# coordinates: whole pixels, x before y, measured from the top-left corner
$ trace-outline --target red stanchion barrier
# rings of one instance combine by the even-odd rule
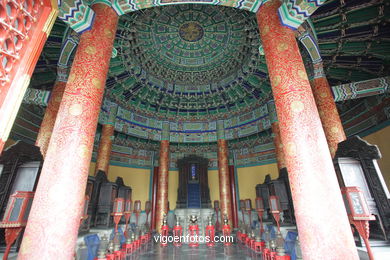
[[[262,250],[265,249],[265,242],[263,241],[261,241],[260,237],[258,237],[253,244],[253,245],[252,249],[257,253],[264,251]]]
[[[228,219],[226,215],[225,214],[223,229],[222,227],[222,232],[225,240],[224,245],[226,246],[230,246],[232,244],[231,241],[227,238],[231,236],[231,229],[228,223]]]
[[[167,216],[164,214],[163,222],[161,230],[161,246],[165,246],[164,247],[168,245],[168,236],[169,228],[167,222]]]
[[[206,227],[206,237],[210,238],[209,239],[209,241],[205,244],[209,247],[211,247],[215,246],[215,228],[212,224],[212,221],[210,217],[208,219],[208,225]]]
[[[176,224],[173,229],[173,236],[174,240],[173,244],[175,247],[179,247],[182,246],[182,241],[180,240],[183,235],[183,229],[181,225],[180,224],[180,218],[178,218]]]
[[[191,247],[198,247],[199,245],[198,236],[199,238],[199,227],[197,223],[197,216],[192,215],[191,217],[190,215],[190,222],[191,222],[189,226],[189,241],[190,239],[188,246]]]

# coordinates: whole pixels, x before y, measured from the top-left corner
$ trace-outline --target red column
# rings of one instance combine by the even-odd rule
[[[156,218],[155,224],[157,232],[160,233],[163,220],[164,214],[168,214],[168,183],[169,161],[169,140],[162,140],[160,146],[160,156],[158,176],[157,195]]]
[[[67,82],[56,81],[52,91],[50,99],[47,107],[45,113],[43,120],[41,124],[35,145],[39,147],[42,154],[45,157],[49,144],[53,129],[62,98],[65,88]]]
[[[104,171],[106,175],[108,175],[108,171],[110,159],[112,148],[112,141],[114,133],[114,125],[108,124],[104,124],[102,127],[102,131],[98,150],[95,171],[95,175],[99,170]]]
[[[219,182],[220,200],[220,204],[222,220],[224,219],[226,214],[229,221],[229,225],[233,224],[231,201],[230,180],[228,164],[228,150],[227,141],[224,139],[218,139],[218,162]]]
[[[238,210],[236,196],[237,190],[236,192],[235,173],[235,169],[234,165],[230,165],[229,168],[229,173],[231,192],[231,201],[232,215],[233,221],[232,223],[234,228],[238,228],[238,221],[239,223],[238,216]]]
[[[155,221],[156,217],[156,211],[157,195],[157,191],[158,175],[159,167],[154,167],[153,176],[152,196],[152,204],[151,223],[151,229],[154,230],[156,229]]]
[[[286,167],[285,158],[283,147],[280,136],[280,130],[278,121],[271,124],[272,128],[272,132],[274,136],[273,139],[274,144],[275,148],[275,153],[277,161],[278,170],[280,171],[282,169]]]
[[[37,259],[73,259],[75,246],[84,202],[85,191],[97,123],[104,91],[104,87],[108,70],[118,19],[114,10],[104,4],[97,4],[93,6],[96,16],[92,29],[84,33],[81,37],[58,113],[49,146],[44,163],[19,254],[18,259],[32,260]]]
[[[319,114],[331,154],[333,158],[337,150],[338,143],[345,140],[346,138],[340,118],[333,96],[330,86],[325,75],[322,73],[321,77],[316,77],[311,81],[311,85],[313,93]],[[316,65],[322,72],[322,63]]]
[[[280,5],[280,1],[269,1],[260,8],[257,14],[260,32],[264,50],[279,121],[281,138],[284,148],[286,164],[289,172],[289,177],[300,240],[304,259],[359,259],[344,205],[324,133],[311,89],[299,51],[293,31],[281,25],[277,13],[277,9]]]

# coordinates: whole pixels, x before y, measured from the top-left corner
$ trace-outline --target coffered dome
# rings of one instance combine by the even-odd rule
[[[131,110],[141,113],[154,113],[157,118],[198,116],[198,120],[205,116],[223,117],[227,113],[240,113],[243,106],[247,108],[259,103],[259,99],[268,99],[270,92],[264,56],[259,54],[260,45],[255,14],[248,12],[227,7],[189,4],[147,9],[125,15],[120,18],[115,46],[118,52],[117,57],[112,60],[109,77],[113,79],[107,86],[107,95],[112,100]]]

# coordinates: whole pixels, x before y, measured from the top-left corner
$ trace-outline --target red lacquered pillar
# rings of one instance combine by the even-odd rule
[[[229,168],[229,173],[231,192],[231,201],[232,215],[233,223],[232,221],[233,228],[238,228],[238,221],[239,223],[238,216],[238,211],[236,195],[237,195],[235,179],[235,167],[234,165],[230,165]]]
[[[223,121],[219,120],[217,123],[217,132],[218,154],[217,152],[218,160],[219,186],[220,196],[220,200],[221,216],[223,220],[225,215],[228,217],[229,225],[233,224],[231,201],[230,178],[228,163],[229,162],[228,157],[228,147],[227,142],[225,139]]]
[[[56,81],[52,91],[50,99],[47,107],[45,113],[43,120],[41,124],[35,145],[39,147],[42,154],[45,158],[49,144],[53,129],[62,98],[65,89],[66,83],[61,81]]]
[[[281,139],[284,146],[285,159],[288,170],[298,229],[304,259],[359,259],[341,195],[329,150],[311,89],[299,51],[293,31],[281,25],[276,11],[280,5],[280,1],[268,1],[260,8],[257,14],[258,22],[276,107],[279,122]]]
[[[162,132],[162,139],[160,145],[160,155],[158,173],[157,193],[156,200],[157,204],[156,207],[156,215],[155,213],[156,218],[155,223],[157,232],[160,233],[163,222],[164,214],[168,214],[168,190],[169,156],[169,123],[164,121]]]
[[[323,71],[323,67],[322,62],[314,65],[316,70],[321,72],[316,74],[317,76],[310,82],[317,107],[322,124],[331,154],[333,158],[336,152],[338,144],[346,139],[346,137],[335,102],[333,96],[330,86],[325,75]]]
[[[95,171],[95,176],[99,170],[104,171],[106,175],[108,175],[108,171],[110,159],[112,148],[112,143],[114,135],[114,125],[110,124],[103,124],[102,129],[97,156]]]
[[[96,128],[104,91],[104,87],[108,70],[118,19],[117,15],[112,8],[102,4],[96,4],[92,7],[96,14],[94,24],[91,30],[84,33],[81,37],[58,113],[41,174],[18,258],[23,260],[46,259],[73,259],[75,246],[83,208],[85,191]]]
[[[151,230],[156,230],[156,222],[155,224],[156,217],[156,213],[157,195],[158,175],[159,167],[154,167],[153,171],[153,175],[152,194],[152,204],[151,223]],[[154,156],[153,159],[154,161]]]

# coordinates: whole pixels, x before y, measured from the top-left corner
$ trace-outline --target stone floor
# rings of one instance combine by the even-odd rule
[[[390,246],[382,246],[378,247],[376,246],[372,246],[371,248],[374,255],[375,260],[389,260],[390,258]],[[357,247],[360,260],[369,260],[366,248],[364,246],[362,247]]]
[[[133,260],[162,259],[160,260],[171,259],[173,260],[178,259],[182,260],[201,259],[213,260],[216,259],[261,259],[261,255],[254,252],[246,247],[235,243],[228,247],[224,247],[220,242],[215,247],[209,248],[204,244],[196,248],[192,248],[187,245],[177,248],[170,244],[166,247],[162,247],[158,244],[151,242],[126,258],[126,260]],[[372,249],[374,254],[375,260],[386,260],[390,259],[390,246],[373,246]],[[358,249],[360,260],[368,260],[368,256],[364,247],[358,247]],[[8,260],[15,260],[17,257],[17,253],[11,253]],[[0,253],[0,259],[4,256]]]
[[[158,244],[150,243],[144,248],[127,259],[135,260],[136,259],[144,260],[151,259],[178,259],[182,260],[201,259],[209,259],[207,260],[216,259],[261,259],[261,254],[257,254],[251,250],[247,249],[247,248],[237,244],[232,244],[234,245],[228,247],[224,247],[223,244],[218,244],[214,247],[210,248],[203,244],[196,248],[192,248],[187,245],[177,248],[172,245],[168,245],[167,247],[162,247]]]
[[[261,259],[261,255],[239,245],[235,244],[229,247],[225,247],[221,244],[216,245],[214,248],[209,248],[205,245],[201,245],[197,248],[191,248],[184,244],[181,248],[177,248],[170,245],[164,248],[158,245],[158,244],[150,243],[139,251],[133,254],[125,260],[136,260],[159,259],[163,260],[168,259],[176,260],[206,259],[210,260],[217,259]],[[376,260],[386,260],[390,259],[390,247],[373,247],[373,252]],[[360,260],[368,260],[368,257],[365,251],[365,248],[358,248]],[[14,260],[17,258],[17,254],[11,253],[8,260]],[[0,253],[0,259],[4,256]]]

